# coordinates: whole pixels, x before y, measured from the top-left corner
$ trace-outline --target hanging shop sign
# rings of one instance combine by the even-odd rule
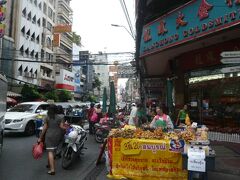
[[[220,53],[221,57],[226,58],[238,58],[236,57],[240,58],[240,51],[224,51],[226,52],[222,52],[221,55]]]
[[[240,1],[238,0],[235,1],[231,0],[227,1],[223,0],[193,0],[188,3],[174,10],[152,22],[144,26],[143,30],[143,34],[141,39],[140,52],[141,57],[181,44],[207,35],[236,25],[240,23]]]
[[[222,62],[220,63],[227,64],[236,64],[240,63],[240,57],[238,58],[224,58],[220,60]]]
[[[61,35],[58,33],[57,33],[53,35],[53,47],[60,47],[60,43]]]
[[[222,68],[221,71],[223,73],[227,73],[240,72],[240,66],[232,66],[234,67],[230,67]]]
[[[72,32],[72,25],[68,24],[62,24],[54,26],[53,31],[53,33],[59,33]]]
[[[134,67],[130,66],[118,66],[117,73],[118,78],[131,78],[135,76],[136,70]]]
[[[60,73],[57,77],[56,75],[56,83],[55,87],[58,89],[64,89],[72,91],[74,91],[74,84],[75,86],[74,79],[74,73],[71,72],[63,69],[60,69]]]

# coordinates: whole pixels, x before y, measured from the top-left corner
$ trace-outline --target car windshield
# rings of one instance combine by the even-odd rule
[[[33,112],[34,108],[34,105],[30,104],[21,104],[17,105],[9,110],[8,112]]]

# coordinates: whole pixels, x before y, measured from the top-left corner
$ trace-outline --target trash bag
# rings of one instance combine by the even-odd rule
[[[37,160],[38,159],[42,157],[43,153],[43,145],[44,147],[43,142],[39,142],[41,143],[37,143],[33,145],[32,152],[33,158]]]

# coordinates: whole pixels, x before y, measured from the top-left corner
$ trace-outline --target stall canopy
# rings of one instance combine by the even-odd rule
[[[10,91],[8,91],[7,94],[8,97],[21,97],[23,95]]]
[[[109,111],[110,115],[114,115],[116,112],[116,98],[115,91],[114,82],[110,82],[110,100]]]
[[[104,87],[103,96],[102,102],[103,100],[102,108],[102,112],[107,112],[107,92],[106,87]]]
[[[7,103],[13,104],[17,104],[17,101],[15,99],[8,97],[7,98]]]

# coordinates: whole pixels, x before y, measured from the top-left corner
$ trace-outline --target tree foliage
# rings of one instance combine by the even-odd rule
[[[70,92],[66,90],[59,90],[57,94],[58,94],[58,98],[60,102],[67,102],[67,101],[72,99],[72,95],[71,92]]]
[[[59,98],[57,94],[56,90],[52,90],[52,91],[47,92],[44,97],[45,97],[45,100],[51,100],[49,99],[54,100],[54,102],[58,102],[59,100]]]
[[[81,36],[76,34],[76,32],[73,32],[73,38],[72,36],[73,43],[74,43],[79,46],[81,46]]]
[[[99,92],[102,84],[102,83],[96,75],[94,78],[93,85],[93,89],[97,88],[98,91],[99,89]]]
[[[40,99],[44,98],[43,97],[38,91],[36,86],[28,85],[29,84],[24,84],[24,85],[21,91],[22,96],[22,100],[25,101],[34,101]]]

